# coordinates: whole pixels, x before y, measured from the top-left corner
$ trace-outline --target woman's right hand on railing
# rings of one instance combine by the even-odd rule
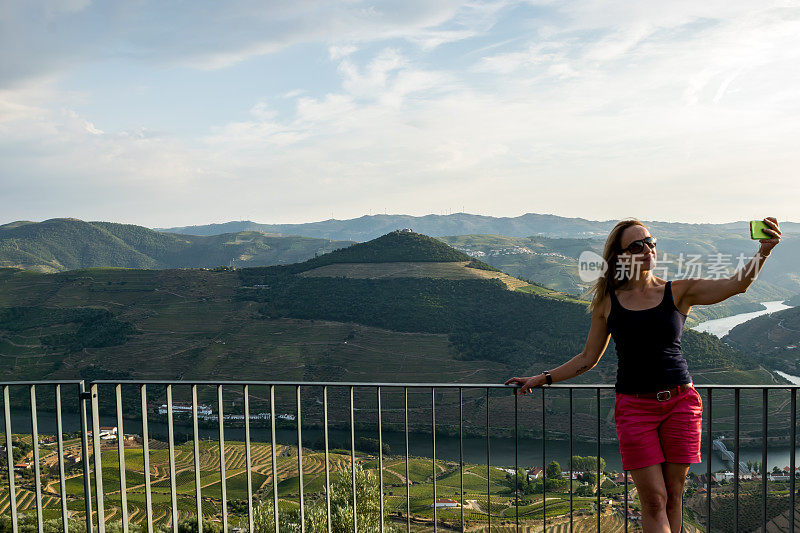
[[[514,391],[515,396],[520,389],[522,395],[532,391],[533,388],[537,388],[542,386],[547,382],[543,373],[528,377],[513,377],[506,381],[505,385],[513,384],[519,386],[519,389],[515,388]]]

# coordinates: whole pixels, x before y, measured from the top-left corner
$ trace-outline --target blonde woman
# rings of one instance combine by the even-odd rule
[[[770,239],[761,239],[758,251],[746,265],[730,277],[717,279],[677,279],[669,282],[654,275],[656,241],[644,224],[634,218],[621,221],[612,229],[605,243],[603,257],[608,268],[592,287],[593,297],[588,310],[593,315],[584,351],[558,367],[535,376],[510,378],[505,384],[516,384],[523,395],[534,388],[570,379],[593,368],[604,353],[610,338],[614,338],[618,357],[616,389],[615,420],[624,470],[630,471],[642,506],[642,527],[644,532],[680,532],[682,525],[682,498],[685,480],[690,464],[701,462],[700,447],[702,415],[702,399],[695,389],[681,350],[681,337],[685,320],[693,305],[711,305],[746,291],[756,278],[766,258],[780,241],[781,233],[776,218],[770,217],[764,219]]]

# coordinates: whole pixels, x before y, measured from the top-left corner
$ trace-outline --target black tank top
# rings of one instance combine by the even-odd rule
[[[643,310],[627,310],[620,304],[613,289],[609,290],[611,299],[611,309],[608,319],[608,328],[615,343],[618,360],[616,391],[623,393],[640,393],[653,392],[692,382],[686,362],[681,351],[681,337],[686,316],[678,310],[674,303],[671,287],[671,281],[666,281],[663,298],[660,304],[655,307]]]

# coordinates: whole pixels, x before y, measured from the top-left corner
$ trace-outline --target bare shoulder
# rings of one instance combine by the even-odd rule
[[[672,280],[671,285],[674,301],[675,299],[676,304],[680,299],[686,292],[695,280],[691,279],[684,278],[682,279],[678,279]]]
[[[597,316],[605,321],[607,321],[611,311],[611,299],[608,293],[606,293],[600,303],[595,310]]]

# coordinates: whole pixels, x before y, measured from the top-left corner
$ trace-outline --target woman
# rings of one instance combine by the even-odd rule
[[[744,293],[757,276],[765,259],[780,240],[781,232],[775,217],[763,218],[768,227],[764,231],[774,237],[760,240],[759,251],[745,266],[730,277],[717,279],[679,279],[667,281],[654,275],[656,241],[640,221],[633,219],[620,221],[611,231],[606,241],[603,255],[607,268],[592,288],[593,298],[588,310],[593,314],[584,351],[555,369],[534,376],[510,378],[506,383],[519,386],[523,395],[534,388],[572,378],[593,368],[604,353],[610,337],[614,338],[618,356],[615,419],[624,470],[630,471],[642,506],[642,527],[644,532],[680,532],[682,525],[682,494],[690,463],[701,462],[700,449],[702,403],[699,393],[694,389],[680,345],[684,322],[692,306],[718,303],[738,293]]]

